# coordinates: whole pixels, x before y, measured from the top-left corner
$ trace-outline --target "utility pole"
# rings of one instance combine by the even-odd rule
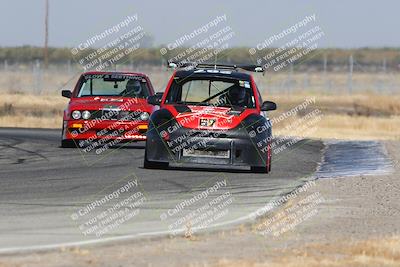
[[[349,94],[352,94],[353,90],[353,67],[354,63],[353,56],[352,53],[349,58],[349,68],[348,85],[348,90]]]
[[[328,82],[327,77],[327,55],[328,54],[324,53],[323,60],[323,74],[325,86],[325,90],[327,87]]]
[[[44,68],[47,69],[48,67],[48,32],[49,14],[49,0],[45,0],[45,36],[44,53]]]

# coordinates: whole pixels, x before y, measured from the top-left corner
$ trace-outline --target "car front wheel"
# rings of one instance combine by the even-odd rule
[[[146,169],[163,169],[168,168],[169,163],[159,162],[149,161],[147,158],[147,148],[145,149],[144,162],[143,167]]]
[[[258,167],[252,166],[251,168],[251,172],[256,173],[268,173],[269,171],[269,167]]]
[[[76,145],[74,141],[72,140],[61,140],[61,147],[64,148],[72,148],[76,147]]]

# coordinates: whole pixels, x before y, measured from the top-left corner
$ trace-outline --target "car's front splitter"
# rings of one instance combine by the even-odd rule
[[[267,131],[263,136],[250,137],[248,133],[245,129],[234,129],[222,132],[218,131],[213,132],[207,131],[194,131],[190,129],[182,128],[171,134],[166,138],[161,133],[154,130],[147,133],[148,140],[146,144],[147,148],[146,156],[148,161],[163,162],[167,162],[179,165],[187,164],[191,165],[195,164],[199,164],[199,166],[218,165],[262,167],[266,167],[269,163],[270,157],[269,147],[258,147],[260,137],[261,139],[269,140]]]

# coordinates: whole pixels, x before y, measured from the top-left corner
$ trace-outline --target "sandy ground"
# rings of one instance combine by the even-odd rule
[[[0,266],[156,266],[400,266],[400,181],[398,173],[400,166],[400,142],[386,141],[386,146],[389,153],[394,159],[395,173],[383,176],[363,176],[317,180],[315,184],[288,201],[283,206],[252,224],[239,226],[227,231],[162,239],[146,239],[98,246],[62,249],[55,251],[25,254],[4,255],[0,257]],[[272,219],[287,219],[300,210],[306,210],[305,216],[287,231],[276,236],[272,234],[262,235],[262,231],[277,222]]]

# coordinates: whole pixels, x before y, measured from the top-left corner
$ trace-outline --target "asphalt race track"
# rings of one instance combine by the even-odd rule
[[[97,155],[95,151],[85,152],[78,148],[63,149],[59,147],[60,130],[1,128],[0,133],[0,252],[14,251],[45,248],[110,240],[176,233],[190,229],[194,231],[196,227],[183,222],[184,216],[191,216],[191,222],[201,221],[200,214],[210,214],[206,230],[218,227],[227,227],[249,219],[248,215],[267,204],[272,199],[284,195],[311,178],[321,160],[323,145],[321,141],[302,140],[273,156],[272,172],[268,174],[256,174],[240,171],[201,170],[191,169],[149,170],[142,168],[144,149],[144,142],[123,145],[109,149]],[[117,204],[125,199],[130,208],[120,208]],[[213,209],[198,209],[209,204],[213,200]],[[206,198],[204,193],[207,188],[214,188]],[[117,223],[123,215],[126,220]],[[120,191],[125,186],[126,191]],[[97,203],[95,207],[90,203]],[[101,220],[108,220],[99,224]]]

